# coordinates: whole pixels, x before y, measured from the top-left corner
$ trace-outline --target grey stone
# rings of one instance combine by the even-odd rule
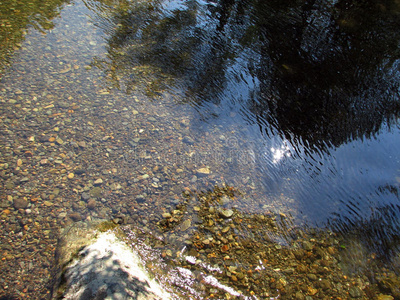
[[[136,201],[139,203],[144,203],[146,199],[145,198],[143,195],[140,195],[136,196]]]
[[[303,241],[302,246],[303,244],[303,248],[307,251],[308,251],[312,250],[313,246],[311,242],[307,241]]]
[[[90,194],[86,192],[83,192],[81,196],[82,200],[86,201],[90,199]]]
[[[181,140],[185,143],[191,145],[192,145],[196,142],[193,140],[194,139],[188,136],[186,136]]]
[[[350,296],[353,298],[361,298],[363,294],[360,288],[355,286],[351,286],[353,287],[350,287],[349,292]]]
[[[5,184],[5,189],[10,189],[8,190],[14,189],[15,185],[13,182],[10,181]]]
[[[184,221],[181,226],[181,231],[186,231],[189,227],[190,229],[191,224],[191,220],[189,219],[188,219]]]
[[[26,182],[30,181],[29,180],[29,178],[28,177],[24,177],[20,179],[20,181],[21,183]]]
[[[102,190],[100,187],[95,187],[91,189],[89,193],[91,196],[95,198],[99,198],[101,196]]]
[[[223,208],[219,209],[219,214],[224,218],[231,218],[233,216],[234,212],[234,211],[230,209],[226,209]]]

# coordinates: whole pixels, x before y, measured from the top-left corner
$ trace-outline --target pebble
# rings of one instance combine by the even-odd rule
[[[83,192],[81,195],[81,199],[85,201],[89,200],[90,198],[90,194],[86,192]]]
[[[304,250],[309,251],[311,251],[313,247],[312,243],[308,241],[303,241],[302,245],[303,245]]]
[[[77,175],[81,175],[87,172],[85,170],[81,168],[78,168],[73,172]]]
[[[328,290],[331,289],[331,285],[332,286],[329,280],[325,279],[323,279],[319,282],[319,286],[324,290]]]
[[[205,168],[200,168],[196,170],[197,175],[200,176],[206,176],[210,174],[211,172],[209,168],[207,167],[203,167]]]
[[[20,167],[23,163],[24,162],[20,159],[18,159],[17,162],[17,166]]]
[[[99,198],[100,197],[102,193],[102,189],[101,188],[97,186],[97,187],[92,188],[89,193],[90,193],[91,196],[95,198]]]
[[[352,298],[361,298],[363,294],[362,290],[359,287],[353,286],[351,288],[350,286],[349,293]]]
[[[14,182],[10,181],[9,181],[5,184],[4,188],[9,190],[14,189],[15,185]]]
[[[230,201],[229,197],[228,197],[224,195],[224,197],[223,195],[219,201],[219,204],[223,206],[228,204]]]
[[[377,300],[393,300],[394,298],[393,296],[389,295],[379,295],[377,298]]]
[[[188,219],[184,221],[181,226],[181,231],[185,231],[191,227],[191,221],[192,220]]]
[[[222,233],[226,233],[230,230],[230,226],[228,226],[224,227],[221,231]]]
[[[80,221],[82,218],[80,214],[75,212],[71,213],[68,215],[70,219],[71,218],[73,221],[77,222],[75,221]]]
[[[209,245],[211,241],[209,240],[211,239],[206,238],[208,239],[205,239],[201,242],[204,243],[202,244]]]
[[[87,204],[87,208],[90,209],[94,209],[96,206],[96,200],[92,199],[90,199]]]
[[[305,298],[305,297],[302,293],[298,291],[297,293],[296,291],[295,298],[295,299],[300,300],[304,300]]]
[[[74,173],[69,173],[67,176],[68,179],[73,179],[75,175]]]
[[[316,281],[318,279],[316,275],[311,273],[306,275],[308,276],[307,277],[312,281]]]
[[[192,145],[196,142],[193,140],[194,139],[188,136],[186,136],[181,140],[185,143],[191,145]]]
[[[112,183],[110,186],[111,190],[118,190],[122,189],[122,186],[118,183]]]
[[[87,146],[86,142],[84,141],[80,141],[79,143],[78,141],[78,146],[82,148],[86,148]]]
[[[219,213],[222,217],[228,219],[226,218],[231,218],[233,216],[234,212],[234,211],[230,209],[226,209],[223,208],[219,209]]]
[[[137,197],[136,195],[136,201],[139,203],[144,203],[146,198],[144,198],[146,197],[142,195],[138,195]]]
[[[26,199],[22,198],[15,198],[13,201],[14,207],[17,209],[24,209],[28,207],[28,201]]]
[[[96,179],[93,184],[96,186],[98,186],[102,184],[103,184],[103,180],[100,178],[98,179]]]

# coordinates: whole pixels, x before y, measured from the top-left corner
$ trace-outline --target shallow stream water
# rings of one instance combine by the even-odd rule
[[[184,279],[183,267],[173,260],[189,249],[201,249],[193,265],[204,263],[198,272],[213,272],[233,257],[243,257],[243,262],[230,262],[244,269],[261,268],[262,256],[250,257],[256,246],[271,243],[278,250],[319,229],[334,237],[331,243],[345,250],[341,268],[351,274],[366,274],[370,282],[379,281],[369,267],[372,260],[378,269],[395,272],[399,263],[400,208],[399,203],[400,167],[399,88],[400,76],[399,45],[400,5],[398,1],[322,1],[103,1],[5,2],[1,4],[1,67],[0,71],[2,211],[2,284],[5,291],[20,297],[49,293],[45,281],[49,277],[59,230],[72,222],[95,219],[112,219],[130,225],[147,234],[166,261],[165,271]],[[283,292],[269,281],[270,289],[254,291],[256,283],[235,286],[233,274],[244,272],[216,271],[229,279],[221,290],[227,295],[250,297],[275,297]],[[205,291],[195,286],[183,292],[196,297],[218,293],[218,288]],[[32,269],[42,274],[27,286]],[[220,261],[213,251],[214,243],[221,253]],[[183,291],[188,283],[174,283]]]

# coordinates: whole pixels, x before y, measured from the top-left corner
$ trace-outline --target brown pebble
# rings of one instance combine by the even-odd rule
[[[297,269],[297,272],[302,273],[306,273],[307,271],[307,267],[304,265],[299,264],[296,269]]]
[[[25,151],[24,156],[27,157],[32,157],[33,155],[34,154],[30,151]]]
[[[18,198],[14,199],[14,207],[17,209],[23,209],[27,207],[28,205],[28,201],[25,199],[21,198]]]
[[[90,199],[87,204],[87,208],[90,209],[94,209],[96,206],[96,200],[92,199]]]
[[[76,221],[80,221],[82,218],[80,214],[75,212],[74,212],[72,213],[71,213],[68,215],[70,219],[71,219],[76,222]]]

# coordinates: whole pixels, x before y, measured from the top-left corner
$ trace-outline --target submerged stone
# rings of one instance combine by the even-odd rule
[[[100,187],[95,187],[91,189],[89,193],[92,197],[99,198],[101,196],[102,190]]]
[[[224,218],[231,218],[233,216],[234,212],[234,211],[230,209],[225,209],[223,208],[219,210],[219,214]]]
[[[18,198],[14,199],[14,207],[17,209],[23,209],[27,207],[28,207],[28,201],[25,199],[21,198]]]
[[[210,174],[211,172],[209,168],[207,167],[203,167],[205,168],[200,168],[196,170],[197,175],[200,176],[206,176]]]
[[[192,220],[188,219],[184,221],[181,226],[181,231],[185,231],[191,227],[191,221]]]

